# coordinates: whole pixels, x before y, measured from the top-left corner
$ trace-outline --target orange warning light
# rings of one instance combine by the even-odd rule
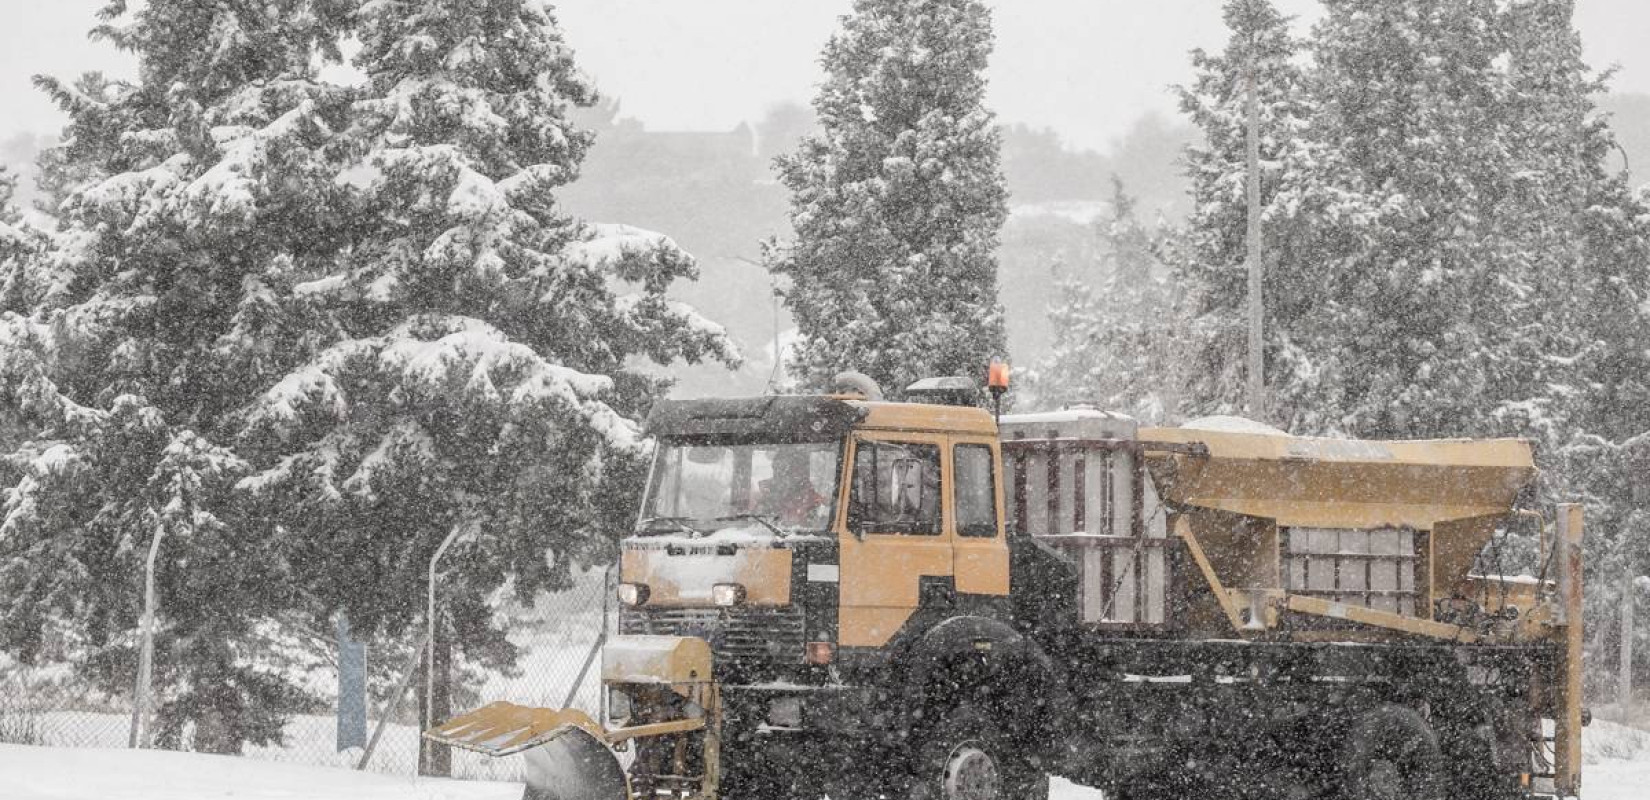
[[[988,370],[988,388],[998,391],[1007,390],[1009,383],[1009,366],[1002,361],[994,360],[990,364]]]

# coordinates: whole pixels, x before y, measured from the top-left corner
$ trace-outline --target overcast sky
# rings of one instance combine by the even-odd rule
[[[565,0],[554,4],[581,63],[605,94],[622,99],[624,113],[656,130],[725,129],[759,117],[768,104],[788,100],[807,102],[820,75],[817,55],[851,0]],[[993,0],[998,46],[991,66],[992,102],[1002,120],[1053,127],[1072,143],[1103,149],[1144,111],[1175,112],[1167,86],[1188,79],[1187,50],[1199,46],[1218,48],[1224,37],[1217,0]],[[69,76],[86,68],[128,73],[131,63],[104,43],[89,42],[85,35],[102,0],[0,0],[0,139],[20,131],[53,132],[63,119],[28,80],[35,72]],[[1641,0],[1578,0],[1577,22],[1592,66],[1619,66],[1615,90],[1650,93],[1650,4]],[[1306,24],[1318,15],[1314,0],[1282,0],[1279,4]]]

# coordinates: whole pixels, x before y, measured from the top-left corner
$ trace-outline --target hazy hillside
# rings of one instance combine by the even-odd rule
[[[760,122],[721,132],[652,131],[621,117],[616,103],[592,111],[585,121],[599,133],[579,180],[564,191],[562,200],[572,212],[594,221],[621,219],[667,233],[699,258],[703,275],[698,285],[684,285],[677,294],[727,326],[747,354],[747,365],[733,376],[718,368],[680,370],[679,394],[761,392],[772,372],[771,349],[776,326],[772,283],[758,264],[761,240],[787,233],[787,193],[773,178],[772,158],[790,149],[812,126],[811,111],[795,104],[775,107]],[[1054,131],[1011,124],[1003,130],[1003,164],[1014,212],[1003,234],[1000,254],[1001,296],[1007,311],[1011,359],[1028,363],[1049,338],[1044,312],[1053,298],[1053,276],[1056,263],[1076,270],[1093,261],[1095,240],[1092,220],[1102,216],[1113,173],[1140,199],[1144,217],[1177,220],[1185,214],[1185,196],[1177,157],[1191,135],[1189,127],[1150,115],[1139,120],[1108,154],[1069,149]],[[781,332],[791,326],[782,309],[777,324]]]

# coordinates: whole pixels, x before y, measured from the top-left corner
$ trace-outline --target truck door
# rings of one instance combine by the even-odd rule
[[[1003,535],[1001,495],[997,490],[997,477],[1001,474],[996,444],[987,439],[971,440],[953,440],[949,481],[953,493],[955,590],[959,594],[1006,596],[1009,592],[1009,550]]]
[[[855,438],[847,514],[847,529],[840,542],[840,577],[839,644],[846,647],[876,647],[887,643],[919,606],[923,577],[950,579],[953,574],[953,543],[945,520],[944,437],[934,435],[901,433]]]

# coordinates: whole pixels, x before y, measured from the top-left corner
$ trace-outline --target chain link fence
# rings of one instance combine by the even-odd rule
[[[453,706],[456,713],[496,700],[553,708],[571,706],[596,715],[600,707],[599,662],[593,651],[616,624],[610,570],[591,570],[579,576],[567,591],[540,594],[532,604],[513,603],[499,609],[509,639],[521,649],[516,668],[507,672],[491,671],[458,661],[453,664]],[[130,691],[112,693],[93,688],[67,663],[33,668],[0,658],[0,743],[89,748],[124,748],[130,746],[134,702]],[[376,772],[411,775],[419,769],[421,724],[416,685],[425,682],[423,665],[414,658],[420,641],[367,649],[367,732],[377,739],[364,768]],[[357,768],[368,753],[356,745],[339,750],[337,706],[340,681],[335,651],[318,658],[300,680],[320,702],[287,721],[280,744],[244,747],[246,757],[302,764]],[[454,749],[450,765],[453,777],[495,780],[522,780],[520,758],[497,759]],[[187,750],[192,734],[186,729],[182,744]]]

